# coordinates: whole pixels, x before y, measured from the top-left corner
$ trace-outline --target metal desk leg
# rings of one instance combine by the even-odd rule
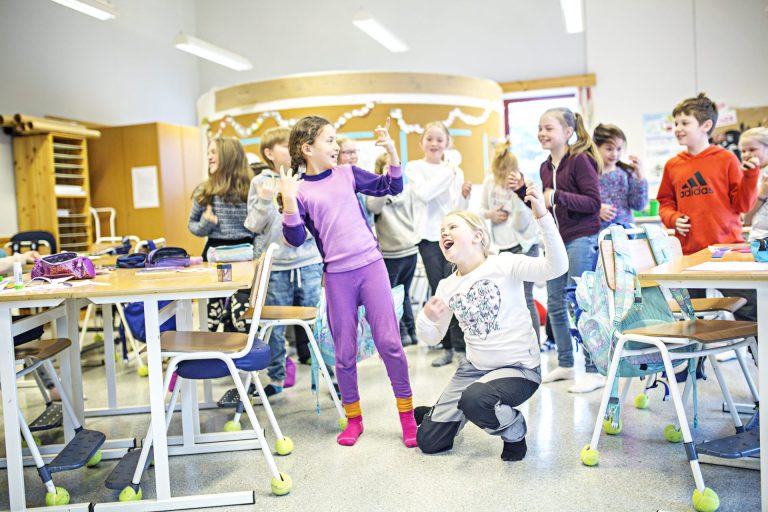
[[[7,461],[8,487],[10,499],[10,510],[19,511],[25,510],[25,493],[23,471],[23,464],[20,429],[19,419],[16,411],[18,407],[18,398],[16,384],[15,357],[12,332],[11,328],[12,322],[11,310],[7,307],[0,307],[0,388],[2,389],[4,428]]]

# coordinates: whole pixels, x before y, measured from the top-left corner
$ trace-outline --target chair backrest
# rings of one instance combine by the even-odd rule
[[[94,243],[111,242],[117,238],[116,233],[115,221],[116,215],[116,209],[109,207],[105,207],[97,208],[91,207],[90,212],[93,218],[94,233],[95,239]],[[101,213],[105,213],[109,214],[109,225],[110,231],[108,236],[102,238],[101,229]]]
[[[166,243],[166,239],[162,237],[152,240],[143,240],[136,243],[133,250],[134,253],[143,252],[149,252],[154,248],[165,247]],[[154,247],[151,247],[152,244]]]
[[[22,245],[30,247],[30,250],[38,250],[39,245],[46,245],[50,247],[51,254],[55,254],[57,251],[57,243],[53,234],[47,231],[27,231],[17,233],[10,238],[10,246],[13,253],[21,252]]]
[[[253,316],[251,321],[252,331],[255,325],[258,328],[261,312],[266,300],[266,294],[270,276],[274,253],[278,247],[276,243],[271,243],[258,259],[255,262],[255,270],[249,300],[249,305],[253,312]]]

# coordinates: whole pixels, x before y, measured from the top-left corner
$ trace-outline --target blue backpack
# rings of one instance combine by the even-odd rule
[[[581,313],[577,323],[584,347],[589,351],[599,373],[607,375],[619,336],[625,330],[676,321],[659,286],[641,287],[629,253],[628,235],[623,227],[615,225],[608,228],[610,234],[604,239],[612,241],[613,249],[615,290],[609,288],[604,259],[599,257],[595,271],[584,272],[576,289],[576,300]],[[665,371],[660,353],[642,355],[622,358],[617,371],[617,379],[613,382],[606,419],[612,420],[614,428],[618,426],[620,407],[618,396],[618,377],[646,377]],[[647,239],[658,265],[669,261],[671,254],[667,233],[658,226],[648,224],[636,238]],[[688,318],[695,318],[687,289],[669,289],[672,295]],[[624,346],[629,349],[647,348],[647,344],[628,342]],[[694,347],[679,347],[672,352],[690,352]],[[673,360],[673,366],[683,365],[687,360]],[[696,367],[695,362],[689,361],[689,371]],[[693,379],[694,401],[696,396],[695,379]],[[612,311],[610,306],[612,297],[613,301]]]

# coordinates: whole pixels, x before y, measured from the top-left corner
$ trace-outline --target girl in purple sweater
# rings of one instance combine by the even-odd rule
[[[283,233],[288,243],[297,247],[303,245],[307,228],[314,237],[324,262],[324,277],[328,318],[335,349],[337,378],[348,422],[344,430],[336,439],[340,445],[353,446],[363,431],[363,426],[357,380],[357,309],[364,304],[366,317],[370,325],[376,347],[384,363],[394,391],[402,429],[403,441],[407,447],[416,447],[416,430],[406,357],[401,344],[398,324],[386,269],[378,244],[365,218],[355,193],[375,196],[398,195],[403,189],[400,161],[393,142],[388,133],[389,118],[384,128],[377,127],[377,145],[384,147],[389,155],[389,173],[380,176],[351,165],[336,166],[340,151],[334,127],[322,117],[310,116],[301,119],[292,129],[289,140],[289,148],[292,165],[299,173],[281,170],[280,186],[284,210],[283,219]]]

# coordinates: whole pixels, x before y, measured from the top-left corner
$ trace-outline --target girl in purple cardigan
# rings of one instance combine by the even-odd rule
[[[301,119],[292,129],[289,140],[289,149],[293,166],[299,173],[281,170],[280,186],[284,210],[283,219],[283,233],[288,243],[298,247],[304,242],[307,229],[313,234],[324,263],[324,277],[328,318],[335,349],[337,378],[348,422],[344,430],[336,439],[340,445],[353,446],[363,431],[357,380],[357,310],[363,304],[376,347],[384,363],[394,391],[402,429],[403,441],[407,447],[416,447],[416,430],[406,357],[401,344],[398,324],[386,269],[378,244],[364,216],[356,193],[374,196],[398,195],[403,189],[402,172],[398,155],[393,142],[388,133],[389,120],[384,128],[377,128],[377,145],[384,147],[389,155],[389,173],[380,176],[351,165],[337,166],[339,151],[334,127],[322,117],[310,116]]]

